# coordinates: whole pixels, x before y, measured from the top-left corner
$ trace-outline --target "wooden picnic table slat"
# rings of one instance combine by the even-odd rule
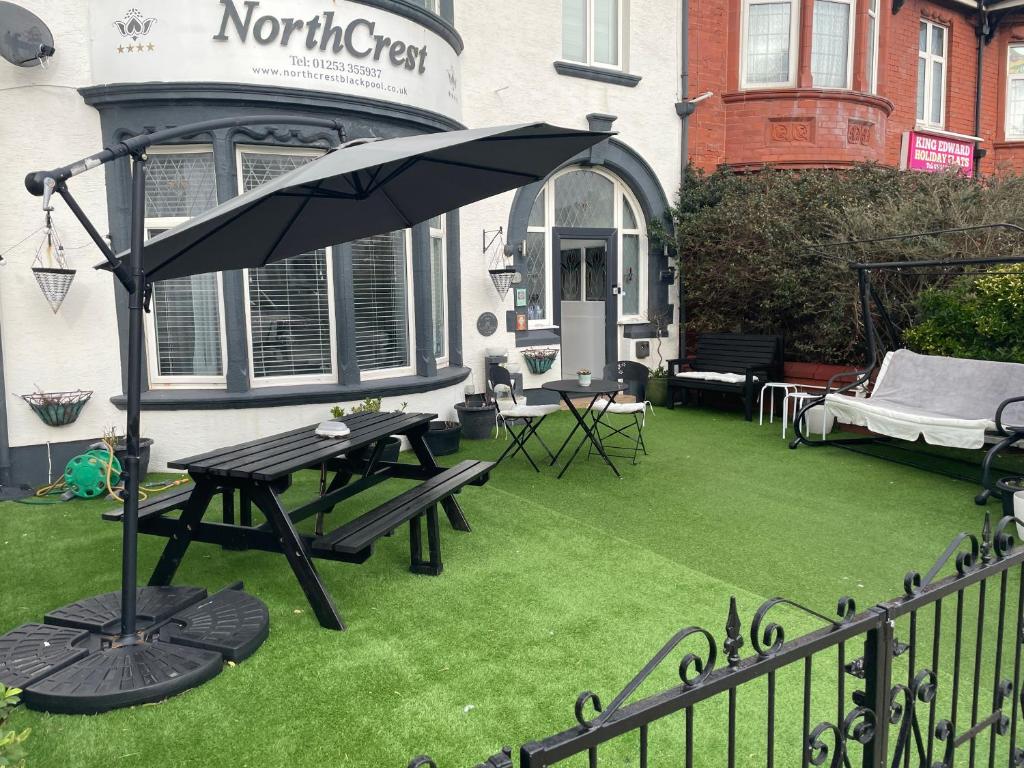
[[[293,430],[264,437],[243,443],[216,449],[189,457],[178,459],[168,464],[171,468],[182,469],[201,468],[215,465],[233,458],[264,450],[268,447],[311,438],[319,438],[314,431],[319,424],[311,424]],[[377,413],[351,415],[346,421],[347,424],[358,424],[369,419]]]
[[[229,474],[233,476],[251,477],[256,480],[269,481],[303,468],[319,465],[325,460],[346,452],[357,450],[391,434],[403,434],[436,418],[435,414],[401,414],[395,420],[381,425],[381,429],[374,434],[368,434],[357,442],[341,439],[324,438],[324,442],[317,446],[310,446],[306,449],[282,456],[278,462],[266,462],[233,470]]]

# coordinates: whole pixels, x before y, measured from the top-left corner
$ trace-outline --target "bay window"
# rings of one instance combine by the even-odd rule
[[[741,85],[746,88],[787,87],[794,86],[796,82],[799,6],[791,0],[744,0],[742,9],[741,64]]]
[[[328,255],[332,249],[318,249],[246,271],[246,283],[251,373],[253,385],[270,385],[298,379],[310,382],[329,382],[334,380],[334,334],[331,274]],[[241,193],[250,190],[319,156],[321,152],[277,147],[245,147],[238,150],[239,185]]]
[[[850,88],[852,64],[853,8],[852,0],[815,0],[813,7],[811,66],[813,85],[820,88]]]
[[[942,128],[945,122],[945,106],[947,46],[948,31],[946,27],[930,21],[921,19],[919,27],[919,44],[916,117],[918,123],[927,126]]]
[[[1007,139],[1024,140],[1024,44],[1009,45],[1007,75],[1006,134]]]
[[[601,67],[622,68],[623,28],[623,0],[562,0],[562,57],[566,60]]]
[[[220,275],[211,273],[159,281],[153,285],[152,312],[147,315],[146,339],[151,384],[156,386],[174,384],[193,386],[224,384],[224,350],[225,344]],[[148,152],[146,198],[146,237],[152,237],[217,205],[216,180],[212,148],[205,146],[150,147]]]

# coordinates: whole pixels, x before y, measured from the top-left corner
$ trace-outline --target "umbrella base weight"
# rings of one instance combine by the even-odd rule
[[[118,642],[120,593],[111,593],[81,600],[45,615],[44,624],[25,624],[0,637],[0,682],[9,687],[23,688],[22,699],[29,708],[56,713],[93,714],[118,708],[159,701],[202,684],[217,675],[227,661],[238,662],[253,654],[269,633],[269,615],[263,602],[242,591],[239,583],[208,597],[205,589],[186,587],[148,587],[137,590],[138,638],[128,645]]]

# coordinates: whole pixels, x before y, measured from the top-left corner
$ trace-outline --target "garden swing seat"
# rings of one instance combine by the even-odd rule
[[[834,393],[826,394],[825,401],[829,411],[841,422],[864,427],[875,433],[906,441],[921,439],[932,445],[965,449],[980,449],[994,433],[1005,437],[1003,420],[1024,425],[1024,403],[1013,395],[1024,392],[1024,365],[1020,364],[924,355],[904,349],[886,353],[870,397],[860,398]]]

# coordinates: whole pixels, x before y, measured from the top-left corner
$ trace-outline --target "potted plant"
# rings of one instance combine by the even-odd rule
[[[582,386],[589,387],[592,381],[592,374],[590,370],[585,368],[580,368],[577,372],[578,383]]]
[[[651,371],[646,387],[646,398],[652,405],[663,406],[667,405],[668,397],[667,376],[662,349],[662,340],[667,334],[667,328],[670,317],[669,313],[662,311],[651,313],[650,320],[656,331],[655,342],[656,353],[658,358],[658,366]]]
[[[428,430],[424,437],[426,443],[434,456],[440,456],[449,455],[457,452],[460,444],[461,426],[458,421],[435,420],[430,422]]]
[[[467,394],[465,403],[456,403],[455,407],[463,438],[475,440],[491,438],[492,430],[496,427],[496,406],[486,400],[486,396],[479,402],[469,400],[471,396]]]
[[[380,459],[389,462],[398,462],[401,446],[401,439],[390,435],[386,440],[385,447]],[[380,411],[382,406],[382,398],[367,397],[364,401],[353,407],[349,413],[353,415],[364,413],[375,413]],[[346,413],[345,409],[339,406],[333,406],[330,413],[334,419],[342,419]],[[400,407],[403,412],[407,404],[403,402]]]

